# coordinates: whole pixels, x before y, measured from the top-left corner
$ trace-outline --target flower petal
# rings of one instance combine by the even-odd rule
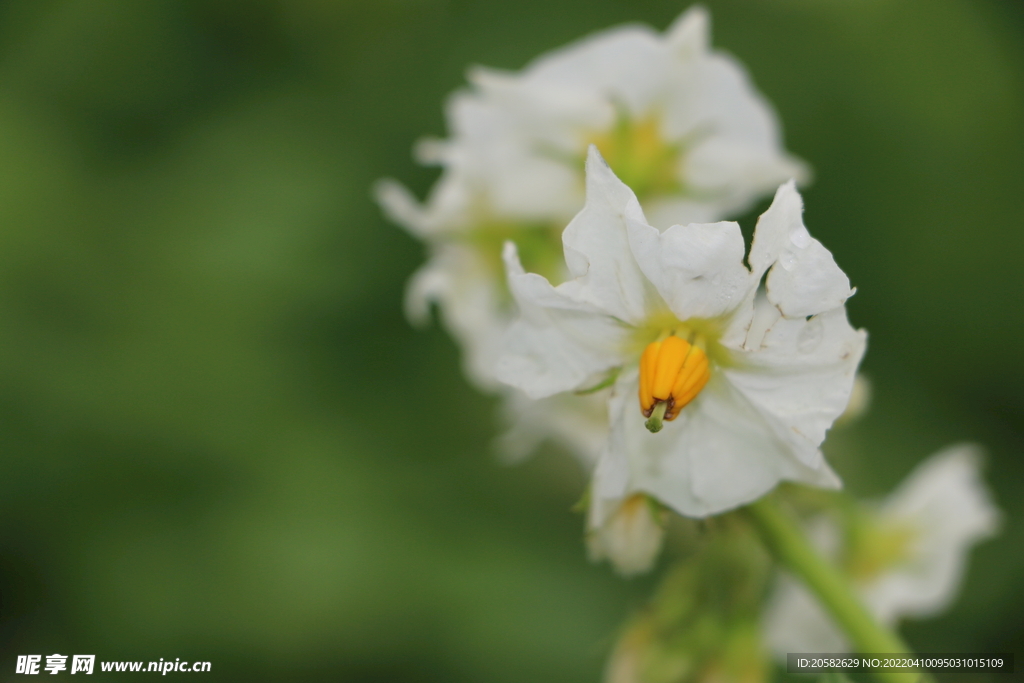
[[[615,494],[623,495],[637,491],[647,492],[684,516],[697,517],[714,515],[750,502],[765,494],[781,481],[799,481],[818,486],[834,488],[840,485],[838,479],[818,452],[817,462],[808,464],[796,458],[788,444],[775,437],[774,431],[757,409],[720,374],[714,375],[700,395],[681,412],[678,418],[656,434],[648,432],[636,402],[636,377],[633,373],[622,380],[610,404],[612,423],[606,455],[608,478],[603,480],[600,466],[595,473],[594,500],[602,505],[602,514],[614,508],[609,499]],[[622,461],[628,464],[628,480],[623,492],[621,481]],[[598,491],[609,491],[603,501],[598,501]],[[604,520],[592,511],[591,523]]]
[[[558,287],[568,296],[590,303],[609,314],[629,323],[639,323],[646,317],[650,296],[648,283],[630,250],[626,220],[646,221],[633,192],[615,176],[595,147],[590,146],[586,167],[587,197],[585,206],[562,232],[566,263],[574,279]]]
[[[736,216],[748,209],[755,200],[767,194],[791,178],[803,183],[811,175],[805,164],[783,153],[778,147],[736,136],[730,137],[723,132],[697,141],[685,157],[682,176],[688,180],[693,196],[705,198],[702,204],[719,215]]]
[[[678,60],[667,42],[649,27],[638,25],[626,25],[599,32],[541,56],[526,67],[521,78],[532,85],[545,84],[562,88],[583,88],[626,107],[630,112],[638,113],[646,111],[660,103],[666,89],[671,83],[670,76]]]
[[[760,341],[752,340],[748,350],[740,356],[736,367],[723,369],[722,373],[764,418],[771,427],[775,438],[788,445],[796,456],[807,465],[813,466],[821,459],[818,450],[827,430],[845,409],[851,394],[857,367],[866,348],[866,333],[849,326],[844,308],[838,308],[808,319],[779,317],[763,332],[752,323],[749,333],[761,335]],[[754,321],[760,321],[762,316],[755,314]]]
[[[678,56],[683,59],[692,59],[703,54],[708,50],[710,43],[710,17],[706,9],[698,4],[689,8],[673,21],[665,33],[666,40]]]
[[[731,222],[674,226],[662,233],[644,222],[630,217],[627,221],[630,246],[639,266],[675,315],[681,320],[718,317],[735,308],[743,301],[752,285],[757,284],[743,263],[745,247],[739,225]]]
[[[504,340],[504,353],[497,363],[497,379],[522,390],[534,400],[561,392],[585,388],[622,362],[620,351],[629,329],[594,304],[567,295],[563,289],[565,285],[555,288],[543,276],[524,272],[514,244],[510,242],[505,244],[504,255],[510,289],[520,309],[520,317],[510,328]]]
[[[396,180],[389,178],[382,178],[374,183],[373,192],[375,198],[388,219],[404,228],[414,235],[422,237],[429,233],[429,219],[424,209],[408,189]]]
[[[790,181],[779,188],[771,206],[758,220],[749,259],[750,265],[758,279],[770,269],[766,282],[768,298],[787,317],[809,316],[839,307],[853,294],[848,278],[836,264],[830,252],[808,233],[802,219],[803,203],[794,183]]]
[[[444,143],[443,157],[448,172],[457,174],[472,190],[474,196],[492,212],[506,219],[567,221],[579,209],[583,199],[578,169],[571,167],[552,155],[537,154],[539,126],[522,122],[518,107],[526,105],[518,98],[486,98],[470,92],[458,92],[448,103],[448,116],[454,136]],[[571,130],[558,123],[558,114],[545,111],[536,113],[547,128],[544,145],[556,148],[571,136]]]
[[[421,239],[428,239],[435,235],[462,231],[469,227],[473,218],[474,199],[472,186],[461,173],[448,169],[431,190],[425,203],[421,203],[401,184],[390,178],[378,180],[373,186],[374,196],[388,218]]]

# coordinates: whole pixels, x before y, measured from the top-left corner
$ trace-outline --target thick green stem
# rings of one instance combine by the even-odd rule
[[[771,496],[765,496],[745,508],[767,546],[784,566],[802,579],[846,634],[857,651],[863,653],[906,654],[912,652],[896,634],[877,622],[861,601],[844,575],[812,547],[794,517],[779,506]],[[886,683],[911,683],[920,679],[920,674],[889,672],[875,672],[875,676]]]

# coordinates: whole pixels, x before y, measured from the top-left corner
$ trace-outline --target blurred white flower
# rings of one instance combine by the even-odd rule
[[[662,36],[646,26],[630,25],[604,31],[537,58],[519,73],[475,67],[468,75],[472,88],[455,94],[448,105],[451,139],[421,143],[420,157],[452,169],[425,209],[426,222],[444,223],[453,206],[483,198],[492,213],[530,221],[572,216],[583,202],[582,164],[589,144],[596,144],[617,174],[639,195],[660,228],[679,221],[713,220],[742,208],[788,179],[806,174],[804,166],[781,149],[777,122],[768,104],[752,87],[743,67],[729,56],[709,49],[709,21],[705,9],[695,6],[679,17]]]
[[[866,506],[842,531],[832,518],[820,517],[810,525],[811,538],[821,550],[839,562],[855,584],[870,611],[881,621],[891,625],[902,617],[928,617],[944,610],[956,595],[971,546],[997,532],[999,515],[979,474],[980,453],[975,445],[956,445],[943,450],[921,463],[891,496],[873,506]],[[791,576],[782,575],[770,600],[765,619],[766,641],[780,657],[789,652],[847,652],[848,642],[811,594]]]
[[[498,437],[496,445],[502,458],[511,463],[520,462],[534,452],[542,442],[549,441],[564,448],[575,456],[588,474],[592,471],[608,434],[608,390],[582,395],[560,394],[539,400],[532,400],[520,391],[510,389],[505,395],[502,407],[505,422],[511,426]]]
[[[431,246],[432,258],[412,276],[407,286],[405,304],[407,317],[416,325],[424,325],[429,321],[431,304],[435,302],[441,303],[439,311],[443,324],[461,346],[464,373],[480,389],[493,391],[496,387],[493,376],[502,338],[511,314],[503,284],[494,278],[493,267],[482,258],[480,250],[473,245],[460,243],[441,243]]]
[[[429,262],[414,276],[407,293],[407,310],[414,320],[424,320],[432,302],[439,304],[444,323],[463,348],[466,373],[480,388],[491,390],[499,338],[513,316],[500,263],[501,243],[515,241],[526,266],[555,280],[562,280],[560,233],[583,203],[583,164],[588,146],[595,143],[615,169],[643,200],[656,226],[718,219],[739,212],[790,177],[806,177],[805,166],[782,150],[777,121],[767,102],[753,89],[742,66],[729,56],[710,49],[707,12],[696,6],[680,16],[664,34],[636,25],[612,28],[537,58],[519,73],[476,68],[469,72],[470,87],[451,96],[447,110],[450,139],[422,141],[416,149],[420,161],[442,165],[443,174],[422,205],[396,181],[382,180],[376,187],[377,198],[389,217],[429,244]]]
[[[497,365],[498,378],[535,399],[588,388],[615,379],[610,401],[611,428],[591,488],[590,527],[597,530],[632,493],[648,493],[683,515],[699,517],[718,513],[757,499],[783,479],[834,487],[840,483],[818,450],[828,428],[846,406],[865,343],[865,332],[854,330],[847,321],[844,303],[853,290],[828,251],[809,235],[802,222],[802,202],[792,182],[780,187],[770,208],[759,219],[746,267],[743,238],[737,223],[675,225],[662,233],[648,224],[634,193],[622,183],[592,146],[588,159],[586,205],[562,233],[567,267],[574,279],[554,287],[541,275],[525,272],[511,243],[505,245],[509,286],[522,314],[507,334],[506,352]],[[660,434],[650,433],[672,419]]]

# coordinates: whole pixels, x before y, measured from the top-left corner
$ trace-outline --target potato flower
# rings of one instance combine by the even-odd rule
[[[943,611],[955,597],[972,546],[995,533],[1000,515],[980,477],[978,448],[972,445],[956,445],[943,450],[921,463],[889,498],[859,510],[841,526],[831,518],[819,517],[810,526],[810,536],[821,550],[835,559],[849,576],[870,611],[882,622],[891,625],[903,617],[927,617]],[[787,652],[845,652],[850,646],[815,598],[793,578],[783,574],[779,580],[765,615],[765,638],[773,650],[783,658]]]
[[[564,276],[559,241],[562,229],[583,204],[583,167],[588,145],[595,144],[615,170],[638,194],[656,226],[720,219],[736,214],[789,178],[806,176],[804,166],[781,148],[777,121],[768,103],[752,87],[742,65],[727,55],[709,48],[708,14],[699,6],[683,13],[663,35],[641,25],[615,27],[541,56],[517,73],[475,67],[469,74],[470,87],[454,94],[446,107],[450,137],[441,141],[422,141],[417,150],[420,161],[441,165],[443,173],[422,206],[395,180],[378,182],[376,196],[389,217],[429,244],[429,261],[411,280],[407,293],[407,312],[414,321],[425,321],[431,303],[438,303],[443,322],[463,348],[466,374],[481,388],[494,390],[494,366],[500,350],[499,340],[514,315],[501,268],[501,244],[512,239],[527,267],[558,281]]]
[[[844,303],[854,290],[827,250],[809,234],[802,221],[802,201],[792,182],[781,185],[770,208],[759,218],[746,265],[744,240],[737,223],[675,225],[662,232],[648,223],[636,197],[591,146],[586,167],[586,204],[563,232],[564,257],[572,279],[555,287],[541,275],[525,272],[513,243],[504,246],[509,286],[521,314],[505,338],[505,351],[497,366],[497,378],[536,399],[612,385],[609,403],[610,431],[591,483],[590,527],[597,530],[634,493],[648,494],[681,514],[694,517],[710,516],[755,500],[784,479],[835,488],[840,483],[818,450],[826,431],[846,407],[867,336],[848,324]]]

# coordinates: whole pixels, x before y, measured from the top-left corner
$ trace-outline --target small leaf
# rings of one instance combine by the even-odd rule
[[[575,391],[575,395],[585,395],[597,392],[614,384],[621,370],[622,369],[618,367],[611,370],[606,378],[596,385],[592,387]]]

